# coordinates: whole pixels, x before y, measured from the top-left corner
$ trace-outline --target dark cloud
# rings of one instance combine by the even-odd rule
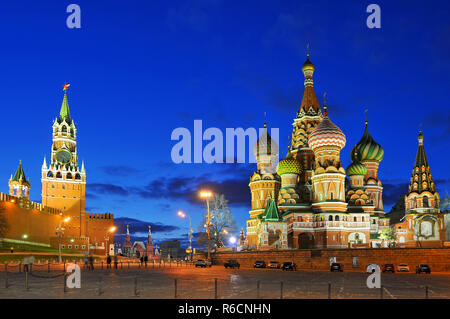
[[[128,176],[131,174],[136,174],[141,172],[143,171],[129,166],[123,165],[115,165],[117,166],[111,165],[113,166],[104,166],[99,168],[107,174],[113,176]]]
[[[211,174],[206,174],[196,177],[172,177],[158,178],[151,181],[144,186],[130,186],[126,187],[112,184],[105,184],[97,183],[89,184],[89,191],[96,193],[127,197],[133,195],[146,199],[158,199],[183,200],[197,204],[202,202],[198,197],[198,190],[205,188],[210,189],[215,193],[224,194],[229,201],[229,205],[248,205],[250,202],[250,192],[248,187],[249,177],[252,171],[248,165],[232,164],[223,164],[224,167],[218,175],[230,177],[221,181],[212,181]],[[96,195],[87,195],[92,198],[97,198]]]
[[[118,228],[116,232],[117,235],[126,234],[126,225],[129,225],[130,233],[148,233],[148,227],[150,224],[152,233],[169,232],[175,231],[180,229],[179,227],[171,225],[167,225],[159,223],[148,222],[131,218],[124,217],[114,218],[114,223]]]
[[[127,190],[124,187],[112,184],[97,183],[93,183],[91,184],[87,184],[87,189],[91,192],[102,194],[113,195],[128,196],[129,194]]]
[[[199,177],[176,177],[154,180],[150,182],[144,188],[134,187],[132,188],[132,192],[143,198],[163,198],[181,200],[185,200],[191,203],[201,203],[201,201],[198,197],[198,191],[201,189],[209,189],[216,193],[224,194],[229,201],[230,205],[247,205],[250,201],[250,192],[248,186],[249,181],[247,172],[246,177],[240,178],[231,178],[220,181],[213,181],[206,175]]]

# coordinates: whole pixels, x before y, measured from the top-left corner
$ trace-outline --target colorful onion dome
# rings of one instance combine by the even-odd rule
[[[348,166],[346,170],[346,174],[349,176],[356,175],[366,175],[367,171],[367,170],[366,166],[358,162],[354,162]]]
[[[348,176],[357,175],[366,175],[366,174],[368,170],[366,166],[357,160],[358,157],[358,154],[356,150],[354,153],[354,157],[356,160],[355,160],[347,167],[346,172]]]
[[[281,176],[281,175],[288,174],[297,174],[297,175],[301,174],[302,170],[301,164],[297,159],[293,157],[292,152],[291,154],[290,149],[286,157],[286,158],[279,162],[277,166],[277,174]]]
[[[311,133],[308,140],[308,145],[313,151],[317,148],[324,146],[336,146],[341,149],[345,146],[346,142],[346,138],[344,133],[340,129],[340,128],[333,123],[331,121],[328,117],[327,111],[327,107],[325,105],[324,108],[323,119]]]
[[[263,132],[256,143],[254,147],[254,151],[255,157],[259,157],[261,155],[277,155],[278,153],[278,146],[276,142],[272,140],[271,136],[270,135],[267,130],[267,125],[268,124],[264,123],[264,128]]]
[[[354,146],[351,153],[351,158],[353,162],[356,159],[360,162],[370,160],[381,162],[384,156],[384,151],[382,147],[373,139],[369,133],[368,129],[367,120],[366,122],[365,131],[363,136],[359,142]],[[355,152],[357,152],[357,158],[355,156]]]
[[[306,70],[310,70],[314,71],[315,67],[313,63],[309,60],[309,54],[307,54],[307,59],[303,65],[302,67],[302,71],[305,72]]]

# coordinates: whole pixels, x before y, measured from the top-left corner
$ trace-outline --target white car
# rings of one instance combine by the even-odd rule
[[[406,264],[399,264],[397,267],[397,271],[400,272],[409,272],[410,270],[409,266]]]

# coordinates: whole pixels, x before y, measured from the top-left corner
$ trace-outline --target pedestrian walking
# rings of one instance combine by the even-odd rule
[[[118,258],[116,254],[114,257],[114,263],[115,269],[118,269]]]
[[[107,269],[111,269],[111,257],[109,254],[107,257]]]
[[[14,247],[10,247],[11,254],[12,253],[14,253]]]
[[[89,267],[92,272],[94,269],[94,258],[91,254],[89,257]]]
[[[140,260],[141,265],[142,265],[144,260],[142,256],[141,255]]]
[[[85,255],[84,258],[84,269],[87,270],[89,269],[89,259],[87,255]]]
[[[148,257],[146,254],[144,258],[145,267],[147,268]]]

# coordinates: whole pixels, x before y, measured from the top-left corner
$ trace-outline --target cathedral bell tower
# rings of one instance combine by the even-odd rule
[[[305,202],[310,202],[311,200],[312,187],[311,180],[313,172],[314,158],[314,154],[308,144],[308,139],[310,135],[322,120],[323,116],[322,112],[313,87],[313,74],[315,70],[315,65],[310,61],[309,44],[308,46],[307,58],[302,67],[302,71],[304,76],[304,90],[301,104],[293,123],[292,140],[292,154],[300,163],[303,169],[301,174],[299,176],[299,192],[303,198],[301,199]]]
[[[59,117],[54,120],[52,127],[52,143],[50,161],[48,165],[45,156],[43,161],[41,178],[42,184],[42,205],[64,210],[65,214],[72,218],[70,225],[73,230],[73,234],[80,236],[85,235],[86,230],[81,221],[85,210],[85,196],[86,174],[83,162],[81,170],[78,165],[78,155],[76,145],[76,138],[77,128],[70,114],[67,96],[67,90],[70,84],[63,84],[64,95]]]

